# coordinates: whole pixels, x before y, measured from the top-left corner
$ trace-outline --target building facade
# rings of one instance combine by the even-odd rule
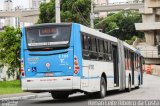
[[[136,23],[135,25],[137,30],[142,31],[145,33],[145,37],[146,43],[151,45],[153,46],[160,45],[160,0],[145,0],[144,3],[145,7],[144,5],[144,9],[140,10],[140,13],[142,13],[142,17],[143,21],[142,23]]]
[[[40,5],[42,2],[46,2],[46,3],[51,1],[49,0],[29,0],[29,8],[38,9]]]
[[[13,8],[13,4],[12,0],[4,0],[4,11],[11,11]],[[6,17],[4,21],[4,26],[13,26],[13,18],[10,18]]]
[[[109,0],[94,0],[94,4],[97,5],[108,5],[109,1],[108,3]],[[97,14],[96,17],[106,17],[107,16],[107,12],[101,12]]]

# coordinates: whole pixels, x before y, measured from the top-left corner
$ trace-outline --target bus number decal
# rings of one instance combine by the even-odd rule
[[[66,62],[65,64],[65,59],[67,59],[69,57],[68,54],[61,54],[59,55],[60,65],[65,65],[69,63]]]

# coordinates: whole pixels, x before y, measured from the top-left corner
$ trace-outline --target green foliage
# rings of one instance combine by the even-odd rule
[[[13,81],[6,81],[0,82],[0,86],[1,90],[0,91],[0,95],[4,94],[8,94],[19,93],[23,92],[21,89],[20,85],[20,81],[19,80],[15,80]]]
[[[55,5],[55,1],[54,3],[53,0],[51,1],[53,2],[46,3],[42,3],[40,6],[40,13],[38,23],[48,23],[56,21],[55,20],[55,16],[54,18],[55,12],[55,8],[54,10]]]
[[[0,34],[0,60],[1,66],[7,65],[6,66],[8,67],[8,71],[7,72],[9,76],[14,75],[14,73],[16,70],[19,64],[18,60],[20,47],[20,36],[17,34],[20,34],[20,29],[15,29],[12,27],[6,27],[3,33],[2,31]]]
[[[135,41],[137,37],[135,36],[134,36],[129,40],[125,40],[125,42],[126,42],[131,45],[132,45],[134,41]]]
[[[64,22],[75,22],[80,23],[84,25],[89,26],[90,22],[89,24],[90,16],[90,7],[91,1],[89,0],[63,0],[63,2],[61,2],[61,21]],[[48,23],[55,22],[55,0],[50,0],[52,1],[48,3],[44,3],[40,5],[40,13],[38,23]]]
[[[142,33],[138,31],[136,31],[135,26],[134,24],[137,23],[142,22],[142,20],[141,16],[138,12],[132,11],[121,11],[121,12],[109,14],[108,17],[105,18],[98,23],[96,24],[96,28],[101,29],[103,29],[104,32],[116,37],[122,40],[130,40],[134,35],[141,38],[143,37],[143,33]]]

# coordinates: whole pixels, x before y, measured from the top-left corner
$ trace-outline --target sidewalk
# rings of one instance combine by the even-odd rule
[[[29,99],[40,98],[47,97],[51,96],[50,93],[46,92],[42,93],[36,93],[27,92],[23,93],[11,94],[0,95],[0,101],[5,100],[20,100]]]

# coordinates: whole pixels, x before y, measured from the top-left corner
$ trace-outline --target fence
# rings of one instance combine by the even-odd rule
[[[160,56],[158,54],[158,50],[141,50],[141,53],[144,58],[160,58]]]

